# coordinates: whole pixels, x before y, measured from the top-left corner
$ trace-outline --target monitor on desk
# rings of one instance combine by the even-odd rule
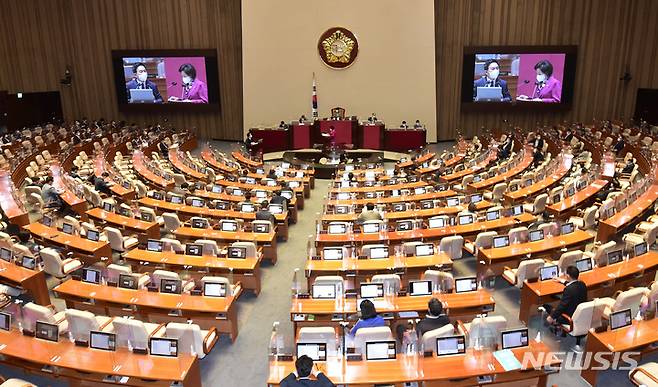
[[[249,177],[245,178],[245,183],[251,185],[257,184],[256,183],[256,179],[252,177]]]
[[[182,294],[182,281],[179,279],[161,279],[160,288],[160,293],[173,294]]]
[[[447,206],[450,207],[455,207],[459,205],[460,203],[460,201],[458,197],[454,197],[452,198],[448,198],[446,201]]]
[[[282,214],[284,211],[283,205],[279,204],[270,204],[268,207],[269,212],[275,215],[280,214]]]
[[[445,227],[445,218],[440,217],[436,217],[434,218],[430,218],[428,222],[428,228],[432,229],[436,228],[440,228]]]
[[[108,202],[103,202],[103,210],[107,212],[111,212],[113,211],[113,207],[112,203]]]
[[[229,246],[227,250],[227,257],[233,259],[245,259],[246,257],[246,253],[247,249],[244,247]]]
[[[204,245],[198,244],[187,243],[185,247],[185,254],[191,256],[202,256],[203,246]]]
[[[436,350],[437,356],[445,356],[465,354],[466,350],[465,335],[459,335],[453,336],[441,337],[437,338],[436,345]]]
[[[222,191],[222,187],[219,185],[213,185],[211,189],[211,192],[216,193],[221,193]]]
[[[467,214],[469,215],[460,215],[458,219],[458,224],[461,225],[467,225],[473,223],[473,215]]]
[[[486,220],[489,221],[493,221],[499,219],[500,215],[500,211],[498,210],[494,210],[486,212]]]
[[[152,191],[151,197],[156,200],[163,200],[164,198],[164,197],[160,192],[154,191],[153,193]]]
[[[482,201],[483,198],[481,194],[474,194],[470,196],[471,203],[476,204]]]
[[[488,102],[499,102],[503,100],[502,87],[476,87],[476,95],[474,100],[479,102],[483,101]]]
[[[497,236],[493,238],[493,248],[498,248],[505,247],[509,246],[509,236],[505,235],[501,236]]]
[[[141,212],[140,213],[140,219],[145,222],[154,222],[155,220],[153,216],[150,213],[143,211]]]
[[[161,338],[151,337],[149,340],[149,352],[151,355],[173,357],[178,357],[178,339]]]
[[[406,203],[394,203],[392,207],[394,212],[402,212],[407,210],[407,206]]]
[[[405,231],[412,230],[413,228],[413,222],[410,220],[401,220],[396,222],[396,231]]]
[[[11,330],[11,314],[4,312],[0,312],[0,329],[7,331]]]
[[[477,176],[474,176],[472,181],[473,183],[477,183],[481,181],[482,179],[483,178],[479,175],[475,175]]]
[[[565,223],[561,225],[561,230],[560,228],[561,235],[565,235],[574,232],[575,228],[573,223],[569,222],[570,223]]]
[[[97,269],[88,268],[84,268],[83,267],[81,280],[84,282],[96,284],[100,284],[101,280],[101,271]]]
[[[540,269],[540,280],[543,281],[555,278],[557,278],[559,274],[559,269],[557,265],[548,265],[550,266],[545,266]]]
[[[336,284],[312,284],[312,290],[311,295],[313,299],[336,299]]]
[[[351,193],[347,192],[340,192],[336,194],[336,200],[347,200],[351,199]]]
[[[0,259],[1,259],[7,262],[11,262],[12,258],[12,251],[4,247],[3,247],[1,248],[0,249]]]
[[[429,256],[434,255],[434,244],[430,243],[425,243],[423,244],[419,244],[415,246],[415,250],[414,254],[416,257]]]
[[[323,253],[322,258],[325,260],[342,260],[343,258],[343,248],[341,247],[326,247],[323,249]]]
[[[364,223],[362,226],[362,232],[365,233],[378,233],[380,230],[380,224],[376,222],[372,223]]]
[[[579,271],[581,273],[592,270],[592,260],[589,258],[585,258],[576,261],[575,264]]]
[[[216,200],[218,201],[214,201],[215,207],[215,209],[222,210],[230,210],[231,208],[230,204],[226,201]]]
[[[199,199],[192,199],[191,204],[194,207],[204,207],[205,204],[203,200]]]
[[[243,191],[240,189],[233,189],[231,193],[232,196],[243,196]]]
[[[400,196],[400,190],[396,189],[395,189],[391,191],[391,196],[396,197]]]
[[[256,198],[263,199],[267,198],[268,195],[266,191],[262,190],[254,190],[254,195]]]
[[[330,234],[345,234],[347,231],[347,225],[345,224],[340,223],[338,224],[329,224],[327,228],[327,233]]]
[[[559,193],[558,193],[554,195],[551,200],[553,202],[551,203],[556,203],[560,202],[561,198],[561,194]]]
[[[419,280],[415,281],[409,281],[409,296],[415,296],[432,295],[432,281],[426,280]]]
[[[478,291],[478,285],[476,277],[466,277],[464,278],[459,278],[454,280],[455,286],[455,293],[462,293],[474,291]]]
[[[375,341],[371,342],[366,342],[366,360],[370,361],[377,360],[392,360],[396,359],[396,341]]]
[[[221,231],[226,232],[237,232],[238,228],[238,222],[229,220],[225,220],[220,223],[221,225],[220,227]]]
[[[135,290],[138,288],[138,283],[137,279],[134,275],[130,274],[120,274],[119,276],[118,283],[118,287],[126,289],[130,289]]]
[[[163,248],[164,242],[163,242],[159,240],[149,239],[147,242],[147,246],[146,250],[148,251],[155,252],[162,252]]]
[[[514,329],[501,332],[501,337],[502,349],[509,349],[528,346],[528,328],[523,328],[519,329]]]
[[[300,182],[298,181],[289,181],[288,183],[288,187],[291,188],[298,188],[300,186]]]
[[[63,223],[62,228],[62,232],[66,233],[67,234],[72,235],[74,231],[74,227],[72,224],[68,223]]]
[[[268,223],[256,223],[254,224],[253,225],[253,232],[256,233],[264,233],[266,234],[270,232],[270,224]]]
[[[94,230],[90,229],[86,231],[86,238],[91,241],[98,242],[100,239],[100,234],[98,230]]]
[[[376,247],[370,248],[370,254],[369,258],[374,259],[381,259],[388,258],[389,256],[389,251],[388,247],[384,246],[380,246],[382,247]]]
[[[529,233],[529,241],[532,242],[533,242],[545,239],[544,238],[544,231],[542,230],[534,230]]]
[[[426,201],[421,201],[421,209],[425,210],[426,209],[430,209],[434,208],[434,202],[430,200],[424,200]]]
[[[296,343],[296,352],[297,358],[305,355],[309,357],[314,361],[327,361],[327,352],[326,343]]]
[[[426,192],[426,191],[425,187],[416,187],[414,190],[414,192],[416,195],[425,194]]]
[[[611,313],[610,318],[610,324],[611,330],[622,328],[628,326],[632,324],[632,319],[631,308]]]
[[[608,265],[611,265],[620,262],[623,258],[623,254],[622,250],[617,250],[613,251],[609,251],[607,254],[607,261]]]
[[[35,257],[27,256],[23,256],[21,262],[21,266],[27,269],[31,269],[31,270],[35,269],[36,265],[36,259]]]
[[[49,227],[53,226],[52,225],[52,218],[48,216],[44,215],[41,220],[41,223],[46,226]]]
[[[240,207],[240,212],[249,213],[253,213],[255,210],[255,206],[251,203],[242,203]]]
[[[116,334],[97,331],[90,331],[89,342],[90,348],[95,349],[110,351],[116,351]]]
[[[384,288],[383,283],[360,283],[360,298],[379,298],[384,296]]]
[[[58,341],[59,333],[58,325],[42,321],[37,321],[35,328],[35,338],[56,342]]]
[[[523,209],[522,205],[517,205],[512,208],[512,215],[514,216],[518,216],[522,214],[523,213]]]
[[[349,206],[345,205],[336,205],[334,208],[334,213],[337,214],[346,214],[350,212],[350,210]]]
[[[575,193],[574,187],[572,186],[570,186],[567,190],[565,196],[566,198],[573,196]]]
[[[226,284],[217,282],[204,282],[203,289],[203,295],[209,297],[226,297],[227,293]]]
[[[171,198],[171,203],[176,204],[182,204],[183,202],[183,197],[179,195],[172,195]]]
[[[635,245],[633,250],[634,252],[634,257],[637,257],[647,253],[647,246],[646,242],[642,242]]]

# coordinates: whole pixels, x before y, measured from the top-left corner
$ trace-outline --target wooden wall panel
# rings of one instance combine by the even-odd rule
[[[240,0],[98,0],[91,1],[67,0],[22,0],[3,2],[0,44],[0,90],[19,91],[35,91],[60,90],[65,116],[69,119],[85,116],[91,118],[103,117],[107,119],[120,118],[133,122],[148,123],[167,117],[174,125],[198,128],[202,137],[239,140],[242,136],[241,4]],[[125,115],[118,112],[111,60],[111,49],[168,49],[172,48],[216,48],[218,52],[221,112],[204,113],[131,114]],[[59,81],[67,64],[73,69],[73,85],[69,87],[60,86]]]
[[[471,137],[482,127],[504,127],[503,119],[511,124],[529,128],[537,124],[554,123],[566,120],[589,121],[595,118],[629,118],[633,115],[637,87],[658,88],[658,76],[655,68],[658,61],[658,2],[654,0],[635,0],[623,1],[601,0],[435,0],[437,106],[438,140],[453,140],[459,130]],[[572,45],[579,46],[573,106],[571,110],[563,113],[535,113],[527,112],[501,113],[460,112],[462,60],[463,46],[490,45]],[[634,78],[628,83],[619,80],[627,67]]]

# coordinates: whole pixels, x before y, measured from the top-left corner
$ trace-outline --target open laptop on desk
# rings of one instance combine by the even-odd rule
[[[152,89],[130,89],[130,103],[154,103],[155,99]]]
[[[482,102],[497,102],[501,101],[503,97],[502,92],[502,87],[477,87],[476,92],[476,96],[475,101]]]

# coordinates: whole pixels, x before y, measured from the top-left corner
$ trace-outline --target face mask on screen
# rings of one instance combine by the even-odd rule
[[[183,84],[188,84],[192,83],[192,81],[191,77],[187,76],[183,76],[185,77],[182,77],[182,80]]]
[[[489,79],[494,80],[498,78],[499,74],[499,70],[495,69],[497,70],[493,70],[489,71]]]
[[[145,82],[147,80],[148,74],[145,72],[143,73],[138,74],[138,80],[141,82]]]
[[[546,75],[544,74],[538,74],[536,77],[537,81],[541,83],[545,82],[546,80]]]

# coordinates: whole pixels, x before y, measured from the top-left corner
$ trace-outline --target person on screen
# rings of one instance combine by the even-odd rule
[[[379,315],[378,315],[373,302],[367,299],[360,302],[360,318],[351,330],[349,334],[353,337],[360,328],[373,327],[381,327],[386,325],[385,319]]]
[[[511,96],[508,89],[507,82],[504,80],[499,78],[499,64],[497,60],[493,59],[488,59],[484,64],[485,74],[478,80],[474,81],[473,92],[473,100],[475,100],[477,96],[477,87],[501,87],[502,97],[501,102],[507,102],[511,101]]]
[[[130,103],[130,90],[135,89],[150,89],[153,91],[154,99],[154,103],[163,103],[163,98],[159,92],[156,84],[148,79],[148,73],[146,69],[146,65],[141,62],[133,64],[132,69],[134,76],[132,80],[126,83],[126,86],[128,102]]]
[[[185,63],[179,67],[179,71],[182,78],[182,94],[180,98],[172,95],[169,99],[170,102],[180,102],[202,104],[208,104],[208,92],[206,84],[202,81],[198,79],[195,67],[189,63]]]
[[[516,98],[520,100],[528,100],[549,103],[560,103],[562,87],[561,82],[552,76],[553,72],[553,66],[549,60],[540,60],[534,67],[536,74],[536,80],[534,90],[531,96],[521,94]]]
[[[308,355],[302,355],[296,360],[295,365],[296,370],[292,372],[283,379],[280,384],[281,387],[330,387],[335,386],[332,381],[314,366],[314,362]],[[311,373],[316,379],[310,379]]]

